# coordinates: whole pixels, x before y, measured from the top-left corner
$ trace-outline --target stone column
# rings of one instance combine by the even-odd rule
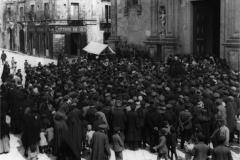
[[[116,47],[118,43],[120,40],[119,36],[117,36],[117,12],[118,14],[117,7],[117,0],[111,0],[111,35],[107,41],[107,42],[111,48],[115,51],[116,51]]]
[[[230,68],[236,71],[240,71],[240,11],[239,9],[240,5],[240,1],[238,0],[222,0],[221,5],[221,42],[225,49],[224,51],[221,51],[221,55],[219,55],[223,58],[226,58],[230,66]]]

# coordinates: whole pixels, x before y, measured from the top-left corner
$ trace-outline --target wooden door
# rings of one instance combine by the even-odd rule
[[[203,2],[197,2],[193,3],[194,12],[193,17],[193,50],[194,54],[200,55],[205,54],[206,54],[206,21],[207,23],[206,10],[205,3]]]

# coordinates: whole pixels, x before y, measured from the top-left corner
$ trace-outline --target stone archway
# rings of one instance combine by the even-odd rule
[[[20,48],[20,52],[25,53],[25,44],[24,31],[22,28],[19,32],[19,42]]]

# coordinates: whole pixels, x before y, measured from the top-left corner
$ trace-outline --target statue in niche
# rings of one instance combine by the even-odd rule
[[[161,6],[159,9],[159,17],[161,25],[161,29],[159,33],[160,34],[165,34],[166,28],[165,30],[166,20],[166,10],[164,6]]]

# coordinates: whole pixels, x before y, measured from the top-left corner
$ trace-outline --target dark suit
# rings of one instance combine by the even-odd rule
[[[207,145],[202,142],[200,142],[196,145],[195,145],[191,153],[192,155],[193,156],[194,156],[193,160],[205,160],[209,157],[207,157],[210,153],[210,149],[208,145]]]
[[[233,160],[231,153],[229,149],[230,148],[228,148],[223,145],[220,145],[216,147],[213,151],[212,156],[212,160]]]

